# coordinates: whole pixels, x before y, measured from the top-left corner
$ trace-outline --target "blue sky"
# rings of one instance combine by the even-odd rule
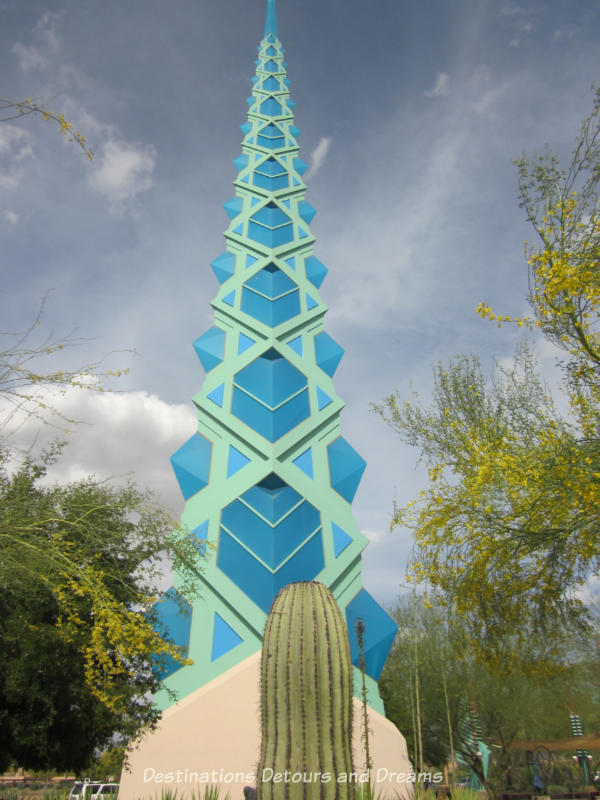
[[[594,0],[543,0],[528,2],[493,0],[303,0],[278,0],[279,31],[286,53],[302,156],[309,165],[307,199],[319,211],[310,228],[317,238],[314,254],[330,268],[320,293],[329,307],[325,328],[347,350],[335,377],[338,393],[348,404],[342,415],[342,433],[369,463],[353,506],[358,525],[372,540],[364,555],[364,585],[380,602],[392,602],[402,581],[411,538],[405,530],[388,531],[393,502],[405,503],[417,494],[425,478],[416,466],[417,453],[400,444],[368,407],[397,388],[408,395],[411,384],[426,400],[431,384],[431,364],[459,353],[477,353],[486,367],[511,355],[517,333],[480,320],[474,310],[482,299],[501,312],[523,313],[527,280],[522,243],[532,235],[518,205],[514,157],[549,145],[565,160],[580,122],[591,107],[591,85],[599,80],[600,5]],[[213,321],[209,304],[219,288],[208,263],[222,251],[228,219],[221,205],[230,198],[256,52],[264,28],[264,0],[44,0],[0,0],[0,97],[46,99],[86,135],[95,154],[92,163],[49,122],[32,118],[0,123],[0,299],[3,331],[20,331],[33,320],[41,297],[50,289],[41,331],[84,336],[83,346],[60,356],[71,367],[120,349],[108,362],[132,370],[117,386],[130,391],[107,396],[79,392],[55,399],[66,414],[86,421],[72,432],[66,457],[53,473],[55,479],[132,474],[179,514],[182,504],[167,458],[195,429],[191,399],[204,378],[191,344]],[[538,346],[542,369],[551,374],[554,354],[543,343]],[[37,432],[29,425],[15,439],[27,447]]]

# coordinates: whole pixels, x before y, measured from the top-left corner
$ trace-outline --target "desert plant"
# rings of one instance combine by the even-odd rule
[[[353,682],[347,629],[339,609],[329,589],[319,582],[299,582],[285,586],[275,598],[265,626],[261,666],[261,716],[262,736],[257,781],[258,800],[351,800],[353,795],[352,736],[352,710]]]

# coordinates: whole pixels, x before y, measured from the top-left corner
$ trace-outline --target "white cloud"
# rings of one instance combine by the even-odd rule
[[[191,405],[170,405],[156,396],[143,391],[116,393],[71,389],[62,394],[54,392],[48,395],[48,401],[65,417],[79,421],[66,436],[68,444],[58,462],[49,469],[48,480],[54,482],[77,481],[93,474],[97,479],[132,480],[141,487],[151,489],[161,503],[178,514],[183,506],[182,497],[168,458],[197,430],[196,418]],[[23,450],[33,446],[37,451],[51,440],[65,437],[64,426],[55,418],[58,427],[28,422],[13,434],[10,440]]]
[[[425,96],[430,97],[435,97],[446,96],[449,92],[450,77],[447,73],[441,72],[437,74],[435,83],[433,89],[424,92]]]
[[[9,190],[13,190],[18,186],[19,182],[17,175],[13,172],[7,172],[0,169],[0,189]]]
[[[52,12],[46,11],[37,21],[35,27],[35,33],[44,44],[50,54],[56,55],[60,49],[60,40],[56,31],[57,26],[61,20],[60,15]]]
[[[514,47],[519,47],[521,43],[523,34],[529,34],[533,31],[533,27],[531,23],[524,23],[518,27],[519,34],[514,37],[509,41],[509,46]]]
[[[515,32],[512,38],[509,42],[509,46],[515,48],[521,45],[523,35],[529,35],[533,30],[533,25],[531,19],[534,12],[530,8],[526,9],[515,4],[509,4],[502,7],[500,11],[500,16],[510,20],[514,21],[514,28]]]
[[[577,35],[579,31],[577,27],[572,25],[566,25],[555,30],[552,37],[554,41],[562,41],[569,40],[573,38]]]
[[[321,168],[323,165],[330,148],[332,140],[330,137],[322,137],[314,150],[310,153],[310,160],[311,162],[309,170],[306,175],[306,179],[313,177]]]
[[[34,156],[33,150],[31,146],[32,138],[28,132],[14,125],[3,123],[0,127],[0,188],[7,190],[13,190],[18,186],[20,178],[19,162]]]
[[[153,184],[152,174],[155,166],[157,153],[152,145],[128,142],[111,139],[102,145],[100,156],[96,155],[93,163],[95,168],[90,179],[93,187],[108,198],[111,210],[116,213],[121,213],[133,200],[138,193],[148,190]]]
[[[12,225],[16,225],[19,220],[19,215],[15,212],[9,209],[5,209],[0,212],[3,219],[4,219]]]
[[[488,65],[483,64],[477,67],[467,83],[467,90],[470,96],[471,107],[477,115],[491,119],[495,119],[503,98],[514,90],[514,85],[509,81],[496,82]]]
[[[503,6],[500,11],[500,15],[506,17],[521,17],[527,13],[525,9],[515,4],[511,3]]]
[[[60,20],[59,15],[51,12],[45,12],[38,19],[33,30],[34,38],[38,41],[38,45],[26,45],[19,41],[12,46],[11,50],[17,57],[20,69],[26,72],[36,69],[46,69],[49,62],[49,57],[57,54],[60,49],[60,40],[56,31],[57,24]]]
[[[0,155],[7,156],[12,159],[21,160],[21,159],[32,155],[31,143],[31,137],[29,133],[15,125],[7,124],[0,126]]]
[[[20,69],[27,72],[37,68],[43,69],[47,64],[47,59],[35,45],[27,46],[17,41],[10,50],[17,56]]]

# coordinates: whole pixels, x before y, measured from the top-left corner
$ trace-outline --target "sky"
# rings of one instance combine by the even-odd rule
[[[330,270],[319,292],[328,306],[325,328],[346,350],[334,379],[339,396],[346,402],[340,432],[368,462],[353,508],[357,524],[371,541],[363,555],[365,589],[386,606],[401,592],[411,533],[389,527],[394,505],[414,499],[426,482],[417,451],[403,444],[369,407],[397,389],[406,398],[415,390],[427,403],[433,364],[459,354],[478,354],[486,371],[510,356],[521,333],[480,320],[475,310],[481,300],[503,313],[523,314],[527,287],[524,242],[533,236],[518,203],[514,158],[550,147],[566,162],[579,125],[592,107],[592,84],[599,81],[600,4],[595,0],[364,0],[277,0],[279,35],[285,49],[302,158],[308,163],[306,199],[318,210],[310,230],[318,238],[313,252]],[[132,476],[178,515],[184,506],[168,458],[196,429],[191,397],[203,384],[203,371],[191,345],[212,323],[210,303],[219,288],[209,264],[223,250],[228,218],[221,205],[231,197],[256,52],[263,33],[266,0],[0,0],[0,97],[45,101],[87,137],[93,161],[51,121],[30,117],[0,123],[0,310],[3,333],[23,331],[35,320],[42,298],[47,296],[36,342],[50,335],[80,338],[80,346],[61,351],[55,368],[73,368],[105,357],[109,368],[129,368],[110,395],[75,390],[53,400],[65,415],[82,421],[69,432],[69,444],[50,476],[57,480]],[[62,430],[28,424],[14,434],[13,444],[39,447]],[[552,375],[555,353],[541,341],[535,344],[543,373]]]

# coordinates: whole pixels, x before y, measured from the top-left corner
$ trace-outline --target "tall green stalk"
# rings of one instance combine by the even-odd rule
[[[372,761],[370,752],[368,707],[367,700],[366,673],[366,664],[364,656],[364,637],[365,627],[364,623],[359,616],[356,622],[356,631],[359,650],[359,665],[362,681],[362,689],[361,687],[362,699],[363,731],[362,737],[365,749],[365,763],[366,771],[370,774],[372,767]]]

